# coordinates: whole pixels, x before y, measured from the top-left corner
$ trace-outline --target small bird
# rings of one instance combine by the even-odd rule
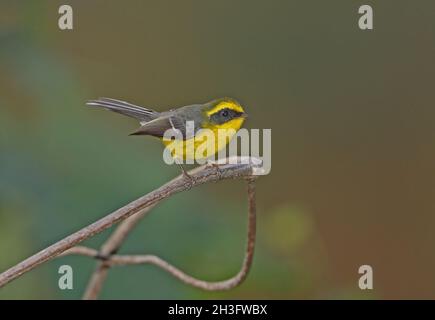
[[[207,158],[213,155],[226,146],[243,124],[247,115],[241,105],[235,100],[231,98],[219,98],[203,104],[195,104],[181,107],[162,112],[159,112],[123,101],[109,98],[100,98],[96,100],[91,100],[87,102],[88,106],[100,107],[137,119],[140,124],[139,129],[130,135],[148,135],[160,138],[165,146],[173,143],[177,144],[181,148],[173,147],[172,156],[179,159],[198,159]],[[197,154],[197,149],[207,138],[201,129],[210,129],[214,136],[215,149],[211,152],[205,152],[202,154]],[[183,136],[182,140],[167,140],[163,139],[165,132],[171,129],[179,129]],[[186,130],[186,124],[190,121],[193,125],[193,130]],[[227,136],[218,134],[218,130],[228,132]],[[182,165],[183,173],[186,173]],[[190,135],[188,131],[193,131]]]

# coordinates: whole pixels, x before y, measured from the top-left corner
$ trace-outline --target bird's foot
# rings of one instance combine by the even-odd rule
[[[213,168],[215,170],[216,174],[219,178],[222,176],[222,170],[220,169],[220,165],[219,163],[212,160],[207,160],[207,166]]]

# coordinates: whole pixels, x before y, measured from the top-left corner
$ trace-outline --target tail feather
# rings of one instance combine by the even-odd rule
[[[108,98],[100,98],[96,100],[89,100],[86,104],[93,107],[100,107],[134,118],[142,122],[147,122],[152,120],[158,117],[159,113],[153,110],[141,107],[124,101]]]

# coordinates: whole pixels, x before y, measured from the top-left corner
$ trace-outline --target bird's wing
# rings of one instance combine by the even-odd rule
[[[143,123],[150,121],[157,118],[159,116],[159,112],[132,104],[124,101],[114,99],[106,98],[101,98],[96,100],[91,100],[87,102],[87,106],[101,107],[136,119]]]
[[[170,129],[176,129],[180,130],[183,136],[184,140],[186,136],[186,126],[185,122],[181,118],[168,115],[169,116],[163,116],[143,124],[139,129],[130,135],[149,135],[159,137],[163,137],[166,131]]]

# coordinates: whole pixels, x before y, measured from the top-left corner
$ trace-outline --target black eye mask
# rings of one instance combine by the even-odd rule
[[[222,124],[239,117],[242,116],[243,113],[228,108],[224,108],[213,114],[210,117],[211,122],[215,124]]]

